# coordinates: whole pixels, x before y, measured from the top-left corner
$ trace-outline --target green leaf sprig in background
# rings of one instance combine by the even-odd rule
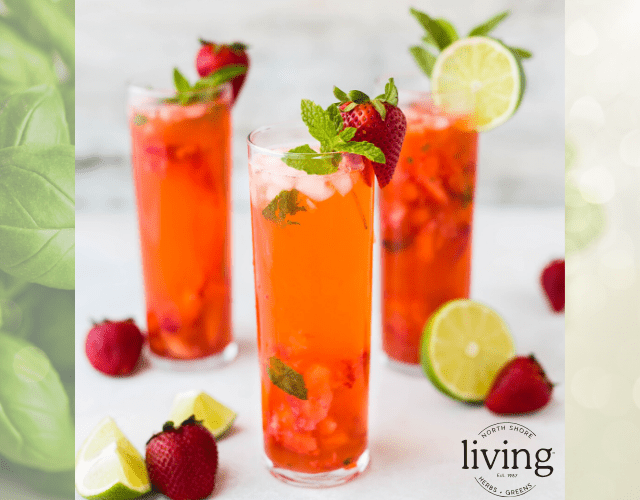
[[[0,481],[8,475],[27,489],[38,490],[43,497],[73,498],[74,438],[74,398],[75,178],[74,144],[75,66],[74,0],[2,0],[4,7],[0,16],[0,464]],[[3,485],[2,497],[13,498],[16,494]]]
[[[410,46],[410,52],[420,69],[430,78],[438,54],[455,41],[461,38],[451,22],[442,18],[432,18],[427,14],[411,7],[410,12],[425,30],[421,45]],[[508,10],[494,16],[470,30],[467,36],[487,36],[505,19],[511,14]],[[531,58],[532,54],[525,49],[506,46],[519,59]]]

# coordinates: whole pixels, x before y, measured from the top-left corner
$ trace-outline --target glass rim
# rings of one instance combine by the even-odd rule
[[[156,99],[158,100],[168,98],[175,97],[177,93],[176,89],[164,87],[155,87],[136,82],[131,82],[126,85],[128,101],[131,103],[132,98],[139,97],[139,98]],[[211,89],[205,89],[209,91],[213,89],[222,91],[215,99],[204,101],[195,102],[187,105],[213,103],[223,101],[231,101],[232,89],[232,85],[230,81],[226,81]],[[161,104],[166,105],[171,104],[179,106],[186,106],[180,103],[170,103],[162,102]]]
[[[398,73],[394,75],[390,73],[375,78],[376,85],[386,84],[390,78],[394,78],[394,82],[398,90],[399,104],[399,108],[408,102],[413,101],[429,102],[435,111],[439,113],[461,115],[473,114],[474,110],[475,100],[473,93],[462,90],[454,90],[448,91],[444,90],[434,91],[431,87],[431,83],[428,77],[420,72],[416,71],[412,72]],[[434,99],[434,96],[439,96],[441,99]],[[419,87],[424,82],[424,88]],[[420,85],[413,85],[417,81]]]
[[[270,147],[257,144],[255,140],[256,135],[272,130],[276,130],[301,132],[309,137],[308,143],[319,142],[309,134],[308,129],[304,123],[293,121],[284,121],[282,122],[277,122],[259,127],[251,131],[247,136],[246,140],[249,147],[255,151],[263,154],[267,154],[272,156],[283,157],[287,154],[295,155],[296,158],[317,158],[330,157],[345,154],[341,152],[327,152],[323,153],[319,152],[309,153],[289,153],[286,151],[281,151],[279,147]],[[298,144],[303,145],[304,143]]]

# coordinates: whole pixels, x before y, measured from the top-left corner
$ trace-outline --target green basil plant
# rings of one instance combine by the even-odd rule
[[[3,0],[0,12],[0,479],[8,477],[25,488],[40,491],[43,497],[73,498],[74,412],[75,180],[74,115],[75,88],[74,77],[74,0]],[[13,497],[3,485],[3,496]]]

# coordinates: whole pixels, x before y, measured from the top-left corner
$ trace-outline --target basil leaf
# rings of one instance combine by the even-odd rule
[[[75,285],[74,231],[75,227],[74,197],[75,177],[74,147],[70,145],[45,146],[35,145],[25,145],[0,149],[0,270],[27,281],[55,288],[74,289]]]
[[[12,14],[11,18],[16,20],[16,23],[22,25],[23,31],[49,50],[54,49],[58,52],[68,67],[73,68],[75,61],[75,19],[64,10],[69,10],[69,6],[60,5],[62,2],[54,1],[30,0],[3,0],[4,4],[8,7]],[[74,72],[70,71],[70,78],[74,79]]]
[[[44,353],[28,342],[0,332],[0,425],[0,453],[10,460],[19,464],[52,472],[74,469],[74,425],[69,409],[68,398],[57,373]]]
[[[40,85],[27,90],[12,93],[0,103],[0,148],[29,144],[69,144],[69,130],[65,115],[64,103],[61,95],[55,86],[48,85]]]
[[[287,393],[301,400],[307,400],[307,390],[303,376],[292,368],[288,366],[278,358],[273,356],[268,359],[268,363],[266,368],[268,376],[273,384]]]
[[[31,283],[23,292],[12,299],[14,306],[10,311],[16,310],[21,320],[19,325],[13,329],[5,327],[3,320],[0,328],[6,333],[10,333],[30,341],[45,352],[55,368],[61,372],[73,372],[75,365],[75,345],[74,340],[75,318],[75,292],[71,290],[59,290]],[[4,308],[0,315],[4,317]]]
[[[19,90],[23,90],[39,84],[56,84],[58,79],[54,69],[52,57],[21,37],[4,19],[0,17],[0,31],[3,40],[0,46],[0,99],[7,94]]]
[[[65,84],[65,85],[58,86],[63,98],[65,109],[66,120],[68,124],[70,143],[75,144],[75,84]]]

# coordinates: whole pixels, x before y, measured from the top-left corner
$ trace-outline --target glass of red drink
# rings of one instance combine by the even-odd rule
[[[231,84],[227,83],[190,104],[182,104],[175,99],[175,93],[132,87],[129,93],[128,113],[132,142],[132,159],[141,247],[147,315],[148,342],[154,363],[168,364],[176,368],[194,368],[198,366],[212,366],[232,360],[237,355],[237,345],[233,339],[231,324],[231,205],[230,179],[232,165],[231,151]]]
[[[380,193],[380,216],[382,303],[382,340],[384,352],[392,366],[419,373],[419,345],[424,326],[431,314],[448,300],[469,297],[472,248],[471,243],[477,156],[477,133],[473,128],[472,116],[465,110],[470,108],[468,96],[447,96],[446,102],[457,102],[458,106],[445,109],[435,103],[438,99],[429,92],[405,90],[399,85],[399,105],[407,119],[407,130],[398,164],[392,180]]]

